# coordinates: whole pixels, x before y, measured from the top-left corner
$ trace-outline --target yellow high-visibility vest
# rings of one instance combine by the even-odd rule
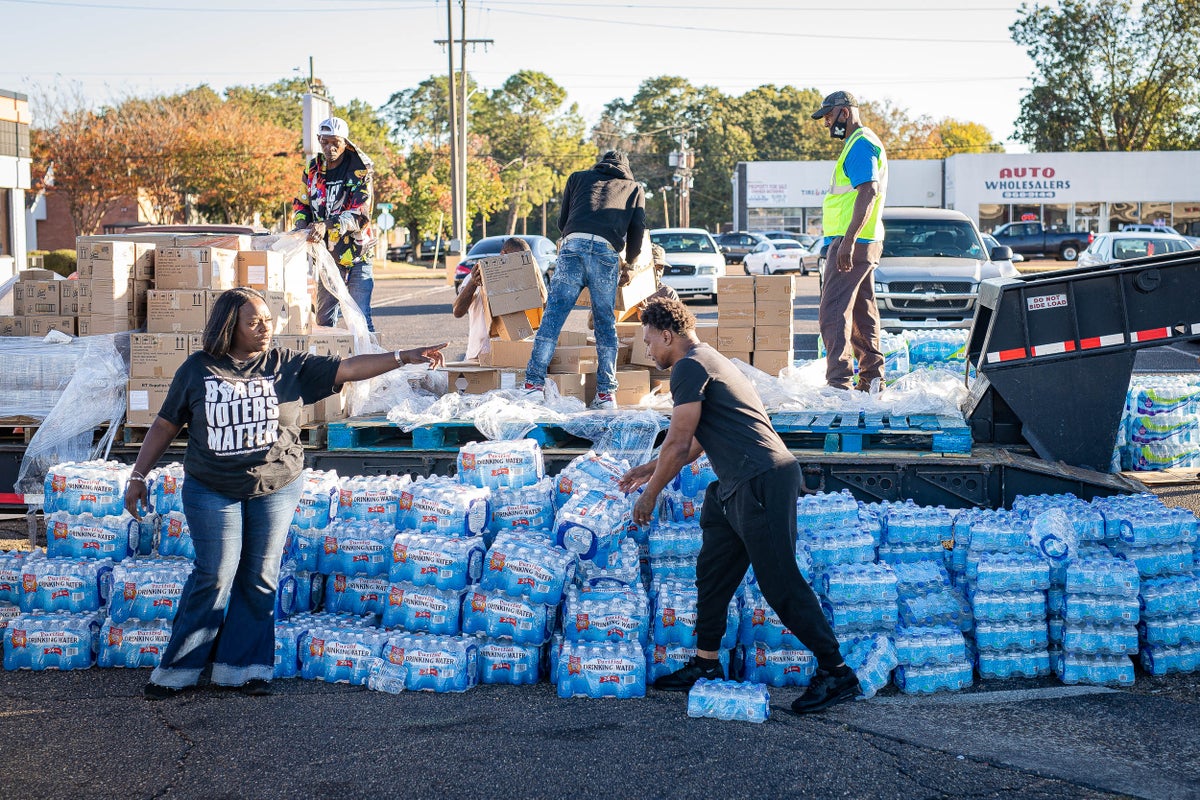
[[[864,127],[859,127],[846,141],[835,165],[829,191],[823,201],[823,232],[826,237],[837,237],[846,235],[852,216],[857,194],[844,170],[844,161],[852,146],[861,138],[866,138],[878,151],[876,156],[879,188],[876,200],[857,238],[869,240],[884,240],[884,230],[881,220],[887,184],[887,162],[886,153],[880,140],[874,132]]]

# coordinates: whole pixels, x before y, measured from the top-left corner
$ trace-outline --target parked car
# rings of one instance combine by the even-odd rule
[[[758,231],[756,233],[769,239],[796,239],[799,234],[797,232],[784,230],[769,230],[765,231]]]
[[[882,215],[885,232],[883,252],[874,276],[874,288],[882,327],[887,330],[922,328],[969,328],[974,317],[980,281],[988,278],[1016,276],[1018,270],[1012,265],[1013,252],[1007,245],[988,249],[972,220],[960,212],[946,209],[886,207]],[[823,254],[820,258],[822,273],[827,267]]]
[[[802,256],[808,251],[799,241],[784,239],[762,241],[743,261],[747,274],[755,274],[770,275],[783,272],[798,272],[802,275],[809,274],[803,265]]]
[[[388,261],[410,261],[414,255],[414,249],[411,242],[400,245],[392,246],[387,249],[386,257]],[[446,241],[442,240],[439,247],[439,242],[433,239],[426,239],[421,244],[420,250],[422,259],[432,259],[436,251],[440,260],[444,260]]]
[[[724,256],[727,264],[734,264],[743,263],[744,257],[762,242],[768,240],[761,234],[742,231],[722,233],[714,238]]]
[[[1003,246],[990,234],[984,233],[980,235],[985,245],[987,252],[991,253],[994,249]],[[1009,259],[1009,265],[1014,265],[1017,263],[1024,262],[1024,256],[1018,253],[1013,253],[1011,259]]]
[[[1092,242],[1093,234],[1086,231],[1066,231],[1045,227],[1039,222],[1016,222],[999,226],[991,233],[1001,246],[1006,246],[1026,257],[1033,256],[1054,257],[1068,261],[1075,261],[1080,253]]]
[[[1124,232],[1129,231],[1177,234],[1182,236],[1189,241],[1193,248],[1200,248],[1200,236],[1192,236],[1168,226],[1141,223],[1135,224],[1124,224],[1120,227],[1120,231]]]
[[[484,238],[472,245],[464,259],[459,263],[455,273],[455,287],[456,293],[466,277],[481,257],[499,255],[504,242],[511,237],[505,235]],[[547,237],[536,235],[519,235],[515,237],[526,241],[530,246],[534,258],[544,278],[548,283],[557,259],[557,248],[555,243]]]
[[[707,294],[713,304],[717,299],[717,279],[726,275],[725,259],[711,234],[702,229],[690,228],[666,228],[650,230],[650,241],[664,248],[667,264],[661,281],[674,288],[681,298]]]
[[[1169,253],[1182,252],[1194,249],[1190,241],[1177,233],[1130,231],[1122,231],[1098,234],[1092,243],[1081,255],[1078,262],[1079,267],[1108,264],[1125,260]]]

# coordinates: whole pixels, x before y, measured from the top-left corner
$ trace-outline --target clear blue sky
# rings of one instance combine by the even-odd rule
[[[631,96],[644,78],[672,73],[735,95],[765,83],[813,86],[825,93],[844,88],[864,99],[889,101],[913,114],[983,122],[1000,142],[1010,138],[1032,64],[1008,33],[1020,3],[1013,0],[739,0],[467,0],[467,37],[495,39],[494,45],[468,53],[468,68],[487,89],[522,67],[544,71],[564,86],[590,123],[611,99]],[[167,92],[206,83],[216,89],[238,84],[263,84],[307,70],[309,56],[339,103],[356,97],[378,106],[393,92],[447,69],[446,54],[433,40],[446,37],[446,0],[0,0],[6,30],[0,87],[37,96],[65,83],[77,83],[96,104],[131,94]],[[459,0],[453,0],[457,35]],[[1025,149],[1008,141],[1009,150]]]

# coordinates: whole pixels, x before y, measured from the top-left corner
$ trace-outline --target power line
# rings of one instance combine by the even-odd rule
[[[599,2],[585,2],[578,0],[483,0],[482,6],[571,7],[595,7],[609,9],[625,8],[639,10],[646,9],[700,11],[729,11],[734,12],[759,11],[805,13],[845,12],[852,13],[902,13],[925,12],[941,13],[974,12],[1012,12],[1017,9],[1013,6],[989,6],[899,7],[895,6],[873,7],[858,6],[796,7],[721,5],[697,5],[690,1],[679,4]]]

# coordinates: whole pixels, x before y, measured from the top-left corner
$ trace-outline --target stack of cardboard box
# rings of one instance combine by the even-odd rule
[[[75,307],[78,315],[78,332],[80,336],[109,334],[141,328],[145,320],[147,295],[155,275],[156,247],[154,243],[119,240],[94,240],[81,237],[77,242],[78,301]]]
[[[697,333],[729,358],[735,358],[773,375],[792,364],[794,331],[793,312],[795,293],[793,277],[789,275],[728,277],[718,279],[718,323],[714,335],[709,327]]]
[[[45,336],[50,330],[59,330],[71,335],[75,333],[76,320],[74,312],[64,312],[60,284],[73,283],[71,290],[67,293],[69,305],[74,303],[76,283],[58,280],[54,273],[46,270],[24,270],[18,274],[18,279],[13,288],[13,315],[0,317],[0,335],[11,336]]]

